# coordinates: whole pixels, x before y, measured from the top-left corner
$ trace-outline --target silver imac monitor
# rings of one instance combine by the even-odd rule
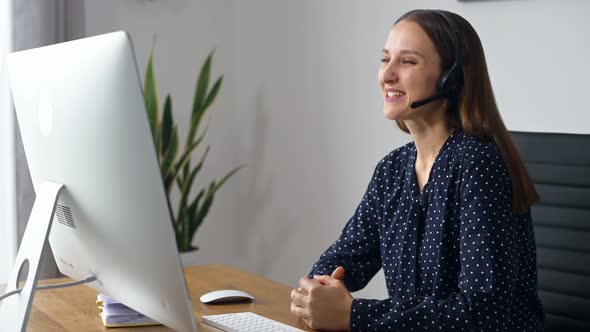
[[[9,79],[23,143],[33,184],[37,193],[41,182],[48,181],[65,184],[59,196],[49,237],[49,242],[59,269],[64,274],[77,280],[93,275],[98,279],[89,286],[178,331],[196,331],[196,324],[176,244],[164,188],[148,121],[137,66],[129,36],[124,31],[107,34],[10,54],[8,60]]]

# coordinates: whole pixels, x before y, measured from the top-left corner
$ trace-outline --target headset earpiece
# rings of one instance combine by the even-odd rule
[[[451,73],[448,69],[447,71],[443,72],[440,77],[437,85],[438,91],[441,91],[450,90],[451,86],[450,88],[449,80],[451,79],[452,71]]]
[[[443,17],[448,24],[451,31],[451,38],[453,46],[453,63],[450,68],[442,73],[439,79],[437,88],[440,93],[444,93],[451,97],[455,97],[463,83],[463,59],[460,40],[460,32],[455,22],[445,11],[439,10],[433,10],[438,14]]]

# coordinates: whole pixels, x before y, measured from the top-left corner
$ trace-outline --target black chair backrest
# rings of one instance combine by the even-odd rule
[[[590,135],[512,132],[512,137],[524,160],[528,171],[541,198],[541,202],[531,208],[537,247],[538,283],[539,294],[546,311],[545,332],[560,331],[590,331]]]

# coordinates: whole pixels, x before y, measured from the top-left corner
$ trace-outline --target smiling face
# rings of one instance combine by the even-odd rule
[[[436,85],[441,73],[441,62],[440,57],[436,50],[435,46],[428,36],[418,24],[411,21],[400,21],[392,28],[387,37],[382,56],[382,63],[378,74],[378,78],[382,94],[384,98],[384,115],[390,120],[407,120],[424,114],[430,110],[440,108],[442,101],[430,103],[416,109],[409,108],[412,103],[429,97],[437,93]]]

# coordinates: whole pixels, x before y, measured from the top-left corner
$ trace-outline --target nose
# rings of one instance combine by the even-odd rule
[[[382,79],[384,83],[393,83],[398,82],[399,78],[397,70],[398,70],[397,66],[392,62],[390,62],[386,64],[381,68],[381,79]]]

